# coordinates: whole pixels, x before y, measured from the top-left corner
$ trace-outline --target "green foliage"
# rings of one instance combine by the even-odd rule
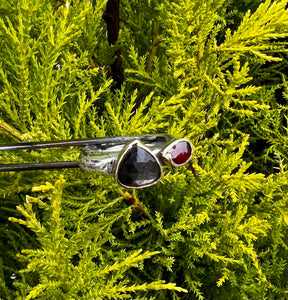
[[[143,260],[160,253],[139,250],[127,253],[124,249],[116,255],[112,248],[116,246],[113,242],[115,238],[110,231],[112,225],[129,213],[130,208],[120,210],[111,217],[102,216],[98,222],[87,224],[85,229],[80,227],[74,232],[66,231],[65,226],[68,220],[61,216],[62,196],[65,181],[62,175],[59,180],[53,185],[49,183],[32,189],[32,191],[42,191],[45,195],[36,197],[27,196],[25,205],[16,207],[27,220],[10,218],[10,221],[16,222],[27,227],[35,232],[42,249],[28,249],[21,251],[28,261],[27,268],[20,273],[35,272],[40,274],[40,283],[35,287],[31,287],[26,283],[18,283],[22,294],[29,293],[24,299],[66,299],[68,294],[70,299],[102,299],[106,297],[110,299],[122,299],[127,298],[127,294],[154,289],[168,289],[185,292],[183,288],[178,288],[173,284],[166,284],[162,281],[156,281],[149,284],[140,284],[126,285],[131,282],[125,278],[125,271],[130,268],[142,268]],[[33,204],[37,205],[47,212],[45,226],[38,220],[34,212]],[[49,204],[43,201],[43,196],[49,200]],[[82,209],[81,219],[86,217]],[[112,249],[110,251],[107,244],[111,244]]]
[[[75,1],[3,0],[0,4],[0,123],[1,143],[75,138],[166,133],[190,139],[194,147],[193,162],[176,170],[165,166],[163,180],[155,186],[141,190],[131,191],[119,188],[112,177],[77,170],[39,171],[0,174],[1,224],[0,297],[4,299],[252,299],[287,299],[288,283],[288,237],[287,102],[288,97],[287,74],[287,0],[263,1],[190,1],[186,0],[164,1],[120,1],[120,29],[118,42],[112,46],[107,43],[106,23],[101,19],[106,6],[106,1]],[[8,163],[77,160],[81,150],[75,148],[34,151],[1,152],[0,163]],[[120,49],[125,79],[120,90],[114,90],[110,67],[117,49]]]

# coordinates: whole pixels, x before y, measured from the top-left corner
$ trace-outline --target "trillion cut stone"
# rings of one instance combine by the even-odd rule
[[[134,188],[147,186],[151,185],[155,183],[160,179],[161,175],[161,168],[154,156],[145,149],[135,145],[127,152],[124,158],[120,163],[118,170],[118,182],[124,186]]]

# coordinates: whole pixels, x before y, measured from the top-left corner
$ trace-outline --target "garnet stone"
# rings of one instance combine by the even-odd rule
[[[166,148],[163,154],[164,158],[168,159],[174,166],[179,166],[183,165],[188,162],[192,154],[192,147],[190,143],[186,140],[182,139],[184,140],[179,140],[174,142]]]
[[[124,153],[124,157],[119,163],[118,169],[116,174],[118,182],[123,186],[132,188],[136,188],[148,186],[158,182],[162,175],[162,171],[159,163],[153,154],[147,150],[143,148],[138,144],[134,144],[131,149]]]

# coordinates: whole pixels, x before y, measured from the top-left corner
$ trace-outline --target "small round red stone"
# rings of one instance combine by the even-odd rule
[[[168,150],[167,154],[169,154],[173,163],[177,164],[178,165],[182,165],[186,163],[190,159],[192,152],[191,144],[186,141],[181,141],[176,144],[175,144]]]

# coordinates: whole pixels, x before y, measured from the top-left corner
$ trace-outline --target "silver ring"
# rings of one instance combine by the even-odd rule
[[[153,138],[145,139],[145,135],[141,140],[139,138],[128,142],[120,142],[116,144],[106,143],[99,145],[91,145],[84,148],[79,158],[79,166],[86,171],[98,171],[107,174],[114,174],[116,180],[119,185],[128,188],[144,188],[155,184],[161,180],[163,174],[162,165],[169,165],[175,167],[179,167],[184,165],[191,159],[193,152],[192,144],[187,139],[175,139],[174,137],[166,135],[160,135]]]

